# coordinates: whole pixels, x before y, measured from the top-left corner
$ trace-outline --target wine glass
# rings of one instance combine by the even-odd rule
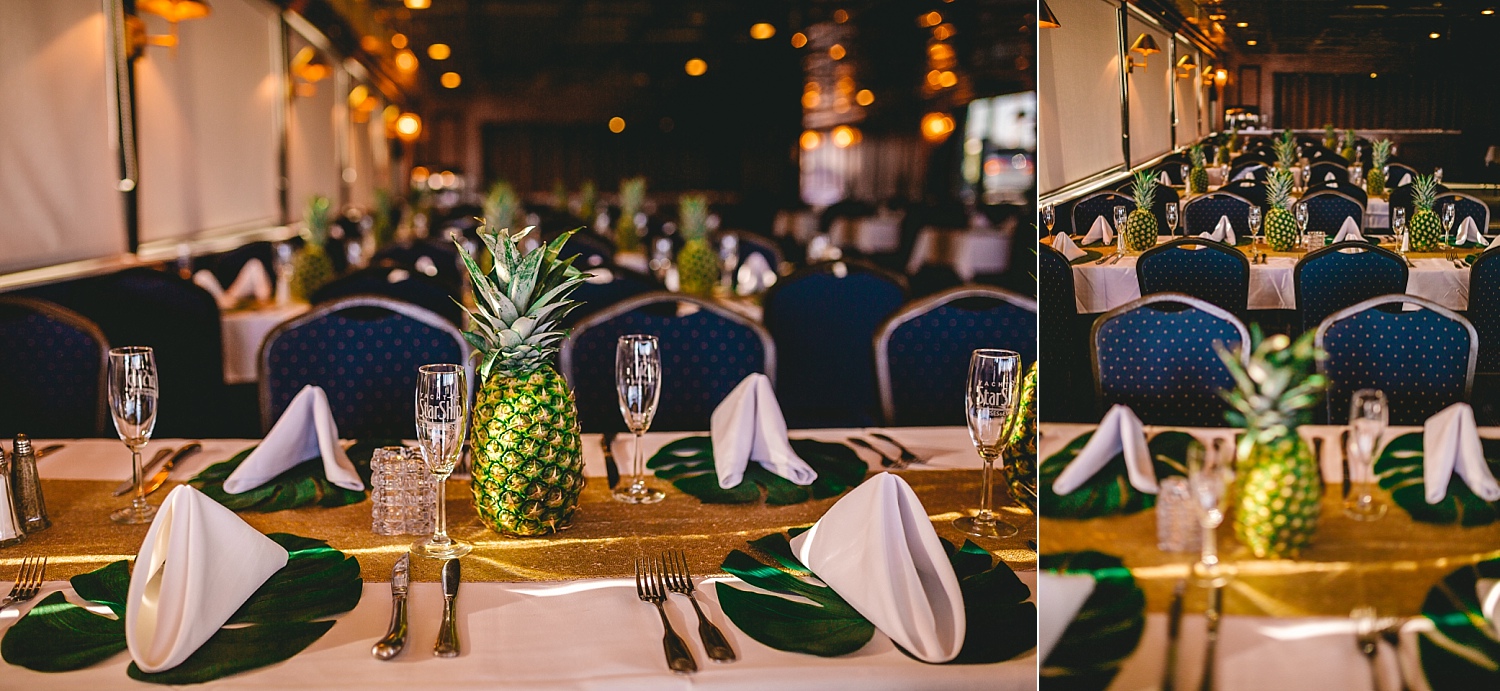
[[[980,537],[1002,538],[1017,535],[1018,527],[997,519],[991,508],[993,467],[996,460],[1001,457],[1009,444],[1011,429],[1016,421],[1021,373],[1020,355],[1012,350],[979,349],[972,352],[966,394],[966,415],[971,438],[984,463],[983,467],[980,506],[975,515],[960,517],[953,522],[954,527],[967,534]]]
[[[115,427],[120,437],[130,450],[136,494],[129,506],[117,510],[110,514],[111,521],[122,524],[136,524],[149,523],[156,514],[158,508],[147,503],[141,455],[153,432],[157,417],[158,381],[153,349],[149,347],[131,346],[111,349],[108,354],[108,390],[111,413]]]
[[[1165,207],[1165,217],[1171,232],[1171,235],[1175,236],[1179,221],[1179,208],[1177,203],[1173,202],[1169,202]]]
[[[1251,205],[1248,211],[1248,224],[1251,230],[1252,242],[1252,250],[1254,250],[1259,242],[1259,233],[1261,226],[1262,215],[1259,206]]]
[[[619,406],[626,425],[634,436],[633,477],[629,485],[615,490],[613,495],[616,500],[634,504],[647,504],[661,501],[665,495],[664,491],[647,486],[642,449],[642,437],[649,428],[658,404],[661,379],[659,345],[656,336],[633,334],[621,336],[618,340],[616,362],[616,378]]]
[[[452,539],[446,532],[446,481],[458,462],[465,437],[467,381],[463,367],[455,364],[430,364],[419,367],[415,399],[417,436],[425,466],[436,478],[436,523],[433,535],[414,543],[411,550],[417,555],[437,559],[454,559],[469,553],[473,545]]]
[[[1381,390],[1369,389],[1360,389],[1352,395],[1349,422],[1351,429],[1347,451],[1351,475],[1358,469],[1360,480],[1358,487],[1344,503],[1344,515],[1359,521],[1372,521],[1381,518],[1386,513],[1387,505],[1373,495],[1374,476],[1373,465],[1379,442],[1388,424],[1388,406],[1385,394]]]
[[[1197,508],[1200,527],[1202,531],[1202,549],[1200,559],[1193,567],[1194,578],[1205,587],[1222,586],[1234,577],[1234,568],[1220,562],[1217,553],[1216,531],[1225,518],[1229,502],[1229,488],[1233,479],[1232,453],[1208,453],[1201,444],[1194,442],[1188,446],[1187,457],[1189,487]]]
[[[1054,207],[1050,203],[1042,207],[1040,211],[1041,219],[1048,232],[1049,236],[1051,235],[1056,221]]]
[[[1124,255],[1126,246],[1124,234],[1126,219],[1128,214],[1125,206],[1121,205],[1113,207],[1114,228],[1117,238],[1117,253]]]
[[[1304,237],[1303,240],[1305,245],[1309,219],[1308,203],[1299,201],[1295,206],[1294,216],[1300,230]]]

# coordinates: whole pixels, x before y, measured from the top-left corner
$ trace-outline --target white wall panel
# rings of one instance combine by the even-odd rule
[[[1117,14],[1118,4],[1104,0],[1049,0],[1049,5],[1062,23],[1062,28],[1040,30],[1039,50],[1038,123],[1039,191],[1044,194],[1091,175],[1122,165]]]
[[[1170,86],[1172,71],[1166,51],[1170,39],[1167,34],[1131,14],[1127,26],[1127,48],[1142,33],[1149,34],[1163,51],[1145,58],[1146,67],[1130,70],[1129,78],[1130,130],[1132,167],[1168,152],[1171,147]],[[1138,63],[1144,59],[1138,53],[1131,53],[1132,58]]]

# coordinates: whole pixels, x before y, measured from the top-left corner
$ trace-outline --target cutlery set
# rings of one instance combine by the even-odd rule
[[[201,450],[201,444],[193,441],[175,452],[170,447],[159,450],[151,460],[142,467],[142,480],[145,484],[145,494],[149,496],[164,484],[179,461]],[[114,487],[113,496],[122,496],[130,492],[135,486],[134,479],[129,479]],[[42,452],[60,447],[60,446],[43,448]],[[161,469],[153,472],[160,463]]]
[[[410,582],[410,553],[402,555],[393,567],[391,584],[392,596],[392,616],[387,634],[373,645],[371,653],[378,660],[391,660],[403,651],[408,634],[407,604]],[[444,602],[442,620],[433,653],[437,657],[451,658],[460,655],[461,648],[457,625],[456,604],[461,578],[461,568],[459,559],[449,559],[443,563],[441,580]]]
[[[0,604],[0,612],[10,606],[22,604],[31,600],[39,593],[44,577],[47,564],[47,558],[28,557],[23,560],[12,588],[9,593]]]
[[[865,440],[858,437],[848,437],[847,441],[851,444],[874,453],[880,458],[883,467],[899,470],[907,468],[910,464],[924,464],[928,460],[917,455],[908,448],[890,436],[879,432],[873,432],[868,435],[893,446],[898,450],[898,456],[894,458]]]
[[[664,630],[663,645],[669,668],[675,673],[685,674],[697,671],[697,664],[685,640],[676,633],[665,610],[669,592],[684,595],[692,602],[699,621],[699,636],[710,659],[716,662],[732,662],[738,658],[721,631],[707,619],[695,597],[695,589],[684,554],[679,551],[668,551],[659,558],[637,559],[636,564],[636,582],[638,599],[656,605]]]

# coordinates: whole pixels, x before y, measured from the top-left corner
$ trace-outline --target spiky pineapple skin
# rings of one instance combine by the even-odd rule
[[[1209,182],[1208,176],[1204,167],[1199,166],[1191,168],[1189,174],[1189,180],[1192,193],[1197,194],[1207,193]]]
[[[1378,167],[1372,167],[1372,169],[1366,173],[1366,187],[1368,195],[1372,197],[1379,196],[1383,196],[1385,192],[1386,177],[1383,171]]]
[[[1037,446],[1037,364],[1033,362],[1022,382],[1016,421],[1010,433],[1007,447],[1002,456],[1001,474],[1010,492],[1011,497],[1035,513],[1038,481],[1037,470],[1038,451]]]
[[[1158,226],[1155,218],[1148,209],[1139,208],[1130,212],[1126,220],[1124,232],[1126,248],[1131,251],[1140,251],[1157,245]]]
[[[1297,225],[1293,216],[1288,210],[1281,208],[1272,208],[1266,215],[1264,224],[1267,241],[1273,251],[1290,251],[1296,248],[1300,236]]]
[[[502,371],[493,372],[476,393],[472,416],[472,490],[476,512],[487,527],[504,535],[527,537],[548,535],[570,526],[584,483],[580,429],[573,395],[564,378],[548,365],[519,378]]]
[[[682,291],[692,295],[709,296],[719,279],[719,268],[717,258],[705,239],[699,238],[686,241],[677,258],[679,282]]]
[[[1414,251],[1433,251],[1438,249],[1441,235],[1441,227],[1437,215],[1430,209],[1419,209],[1413,215],[1408,225],[1410,237],[1410,248]]]
[[[1286,436],[1268,443],[1252,445],[1237,461],[1237,495],[1234,527],[1237,539],[1258,558],[1292,558],[1309,545],[1316,530],[1320,513],[1323,485],[1320,469],[1305,443],[1294,429]]]
[[[295,300],[307,302],[316,291],[334,278],[334,269],[330,259],[322,247],[312,244],[308,244],[298,251],[293,258],[290,292]]]

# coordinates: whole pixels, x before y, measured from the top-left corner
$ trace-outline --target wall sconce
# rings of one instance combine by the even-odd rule
[[[316,95],[317,91],[316,83],[328,77],[332,71],[330,67],[312,46],[304,46],[293,58],[290,64],[290,70],[293,76],[300,81],[295,85],[296,95],[304,97],[311,97]]]
[[[1181,56],[1176,65],[1178,79],[1189,79],[1193,77],[1193,71],[1198,67],[1191,54]]]
[[[161,46],[170,48],[172,57],[176,57],[179,40],[178,25],[180,21],[203,18],[209,16],[212,11],[206,0],[137,0],[136,5],[137,12],[148,12],[162,17],[169,22],[170,34],[162,36],[148,36],[144,22],[138,16],[130,15],[126,17],[127,40],[131,58],[137,58],[141,56],[147,46]]]
[[[1045,0],[1041,0],[1038,17],[1038,26],[1041,28],[1059,28],[1062,26],[1055,15],[1047,4]]]
[[[1138,62],[1131,56],[1127,55],[1127,70],[1132,71],[1137,68],[1146,69],[1147,65],[1146,59],[1149,55],[1161,52],[1153,38],[1148,33],[1142,32],[1131,46],[1129,52],[1139,53],[1143,58]]]
[[[422,129],[422,122],[420,117],[416,114],[407,112],[399,115],[394,122],[394,129],[397,136],[401,141],[409,143],[416,141],[420,136]]]
[[[1221,88],[1227,84],[1227,71],[1221,68],[1214,72],[1213,77],[1214,83]]]

